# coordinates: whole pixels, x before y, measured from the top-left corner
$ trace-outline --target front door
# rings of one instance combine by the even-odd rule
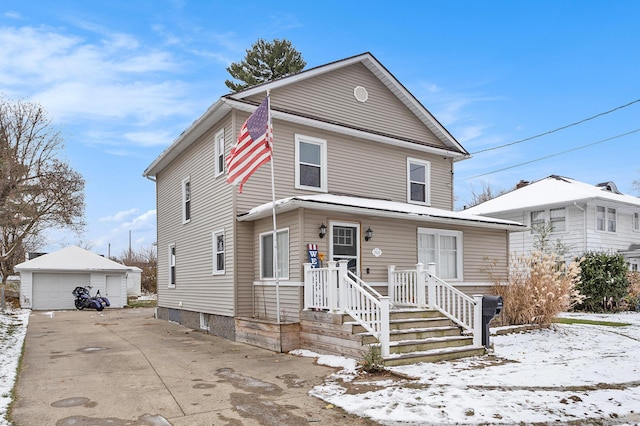
[[[355,223],[341,222],[331,222],[331,232],[330,236],[331,240],[331,259],[339,262],[344,261],[348,262],[348,269],[359,277],[359,236],[360,229],[359,224]]]

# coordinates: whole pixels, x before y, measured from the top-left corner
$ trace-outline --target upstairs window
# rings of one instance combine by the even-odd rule
[[[169,273],[169,277],[168,288],[176,288],[176,251],[175,244],[168,245],[168,259]]]
[[[295,159],[296,163],[295,178],[295,187],[299,189],[306,189],[325,192],[327,191],[327,141],[325,140],[301,135],[295,135]]]
[[[551,232],[561,232],[566,230],[566,217],[565,208],[556,208],[554,209],[550,209],[550,216]]]
[[[408,158],[407,163],[407,198],[409,203],[430,205],[430,163],[427,161],[416,159]]]
[[[544,210],[540,210],[538,211],[532,211],[530,214],[530,226],[533,228],[544,224],[545,222],[545,212]]]
[[[640,213],[636,212],[633,215],[633,230],[636,231],[640,231]]]
[[[224,174],[225,160],[224,134],[224,129],[217,132],[214,138],[215,142],[215,175],[216,177]]]
[[[221,230],[213,232],[213,275],[219,275],[224,274],[225,270],[225,251],[224,230]]]
[[[612,232],[616,232],[617,224],[617,213],[615,208],[610,208],[602,206],[596,206],[596,231]]]
[[[182,181],[182,205],[183,223],[189,222],[191,218],[191,191],[190,178],[187,178]]]

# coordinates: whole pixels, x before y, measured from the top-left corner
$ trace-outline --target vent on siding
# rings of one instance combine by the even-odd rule
[[[354,96],[358,101],[362,102],[366,102],[368,98],[368,93],[366,89],[364,87],[360,86],[356,86],[354,89]]]

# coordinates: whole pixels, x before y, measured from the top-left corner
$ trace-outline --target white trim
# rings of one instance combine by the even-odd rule
[[[327,175],[327,141],[324,139],[317,138],[300,134],[295,134],[295,188],[319,192],[328,192]],[[318,145],[320,148],[320,164],[316,166],[320,167],[320,186],[318,187],[303,185],[300,182],[300,143],[305,143],[311,145]]]
[[[452,236],[456,237],[456,278],[443,277],[438,267],[438,263],[436,258],[436,266],[437,270],[436,274],[441,278],[449,282],[455,283],[454,286],[458,284],[458,282],[463,282],[464,278],[463,273],[464,254],[463,249],[464,249],[463,232],[459,231],[443,229],[418,227],[416,238],[419,238],[420,234],[435,235],[436,253],[436,257],[439,257],[440,253],[440,243],[439,236]],[[421,263],[419,249],[419,240],[416,242],[418,261]]]
[[[430,183],[431,181],[430,173],[431,169],[429,161],[415,158],[411,157],[407,157],[407,202],[411,204],[415,204],[429,206],[431,205],[430,199],[431,191]],[[411,180],[411,164],[415,164],[424,166],[425,170],[425,181],[421,182],[415,181],[416,183],[425,184],[425,200],[423,201],[413,200],[411,197],[411,185],[414,181]]]
[[[212,275],[224,275],[226,268],[226,241],[224,228],[212,232]],[[217,236],[222,234],[223,242],[223,248],[222,252],[224,261],[223,269],[219,270],[217,268],[217,256],[219,252],[217,248]]]
[[[168,288],[176,288],[177,275],[176,260],[177,257],[175,248],[177,247],[175,243],[168,244]],[[173,274],[171,273],[173,268]],[[173,248],[173,253],[171,252]],[[173,275],[173,280],[171,279]]]
[[[618,232],[618,207],[611,207],[604,205],[595,205],[595,231],[603,233],[614,234]],[[604,208],[604,229],[598,229],[598,208]],[[609,231],[609,218],[610,214],[609,210],[614,210],[615,214],[613,219],[615,226],[615,231]]]
[[[275,277],[263,277],[263,247],[262,243],[263,241],[263,237],[267,235],[273,235],[275,231],[271,230],[271,231],[264,232],[259,234],[259,264],[260,280],[269,281],[273,281],[275,284]],[[279,233],[287,232],[287,258],[286,260],[287,272],[286,276],[278,276],[278,280],[288,280],[289,278],[291,262],[290,255],[290,236],[289,227],[277,229],[275,239]],[[281,255],[283,251],[282,250],[281,244],[278,244],[278,255]]]
[[[215,156],[215,176],[217,177],[224,174],[225,170],[225,148],[224,127],[215,134],[214,138],[215,150],[214,148]],[[219,163],[220,156],[222,156],[222,164]]]
[[[632,215],[632,231],[636,232],[640,232],[640,212],[633,212]]]
[[[210,326],[208,323],[208,319],[209,319],[208,317],[206,322],[205,319],[205,315],[209,315],[202,312],[201,311],[199,316],[200,318],[200,324],[199,326],[201,330],[210,331]]]
[[[192,210],[192,188],[191,186],[190,175],[182,180],[181,184],[182,194],[182,210],[181,208],[182,214],[182,223],[185,224],[191,222]],[[187,184],[189,187],[189,197],[187,200]],[[188,218],[187,216],[187,202],[189,202],[189,207]]]
[[[335,226],[342,227],[347,227],[356,228],[355,232],[354,239],[356,246],[356,257],[355,255],[356,263],[356,275],[360,276],[361,250],[361,246],[360,242],[361,236],[361,230],[359,222],[336,221],[329,221],[328,231],[329,255],[329,260],[335,260],[334,247],[334,242],[333,229]]]
[[[258,281],[253,281],[253,286],[256,286],[274,287],[276,286],[275,280],[260,280]],[[292,281],[288,281],[283,283],[279,283],[280,288],[281,287],[304,287],[304,283],[302,282]]]

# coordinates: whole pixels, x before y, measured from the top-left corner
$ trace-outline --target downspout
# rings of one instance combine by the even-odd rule
[[[587,250],[587,223],[586,204],[584,209],[576,202],[574,202],[573,205],[583,212],[583,252],[584,254]]]

